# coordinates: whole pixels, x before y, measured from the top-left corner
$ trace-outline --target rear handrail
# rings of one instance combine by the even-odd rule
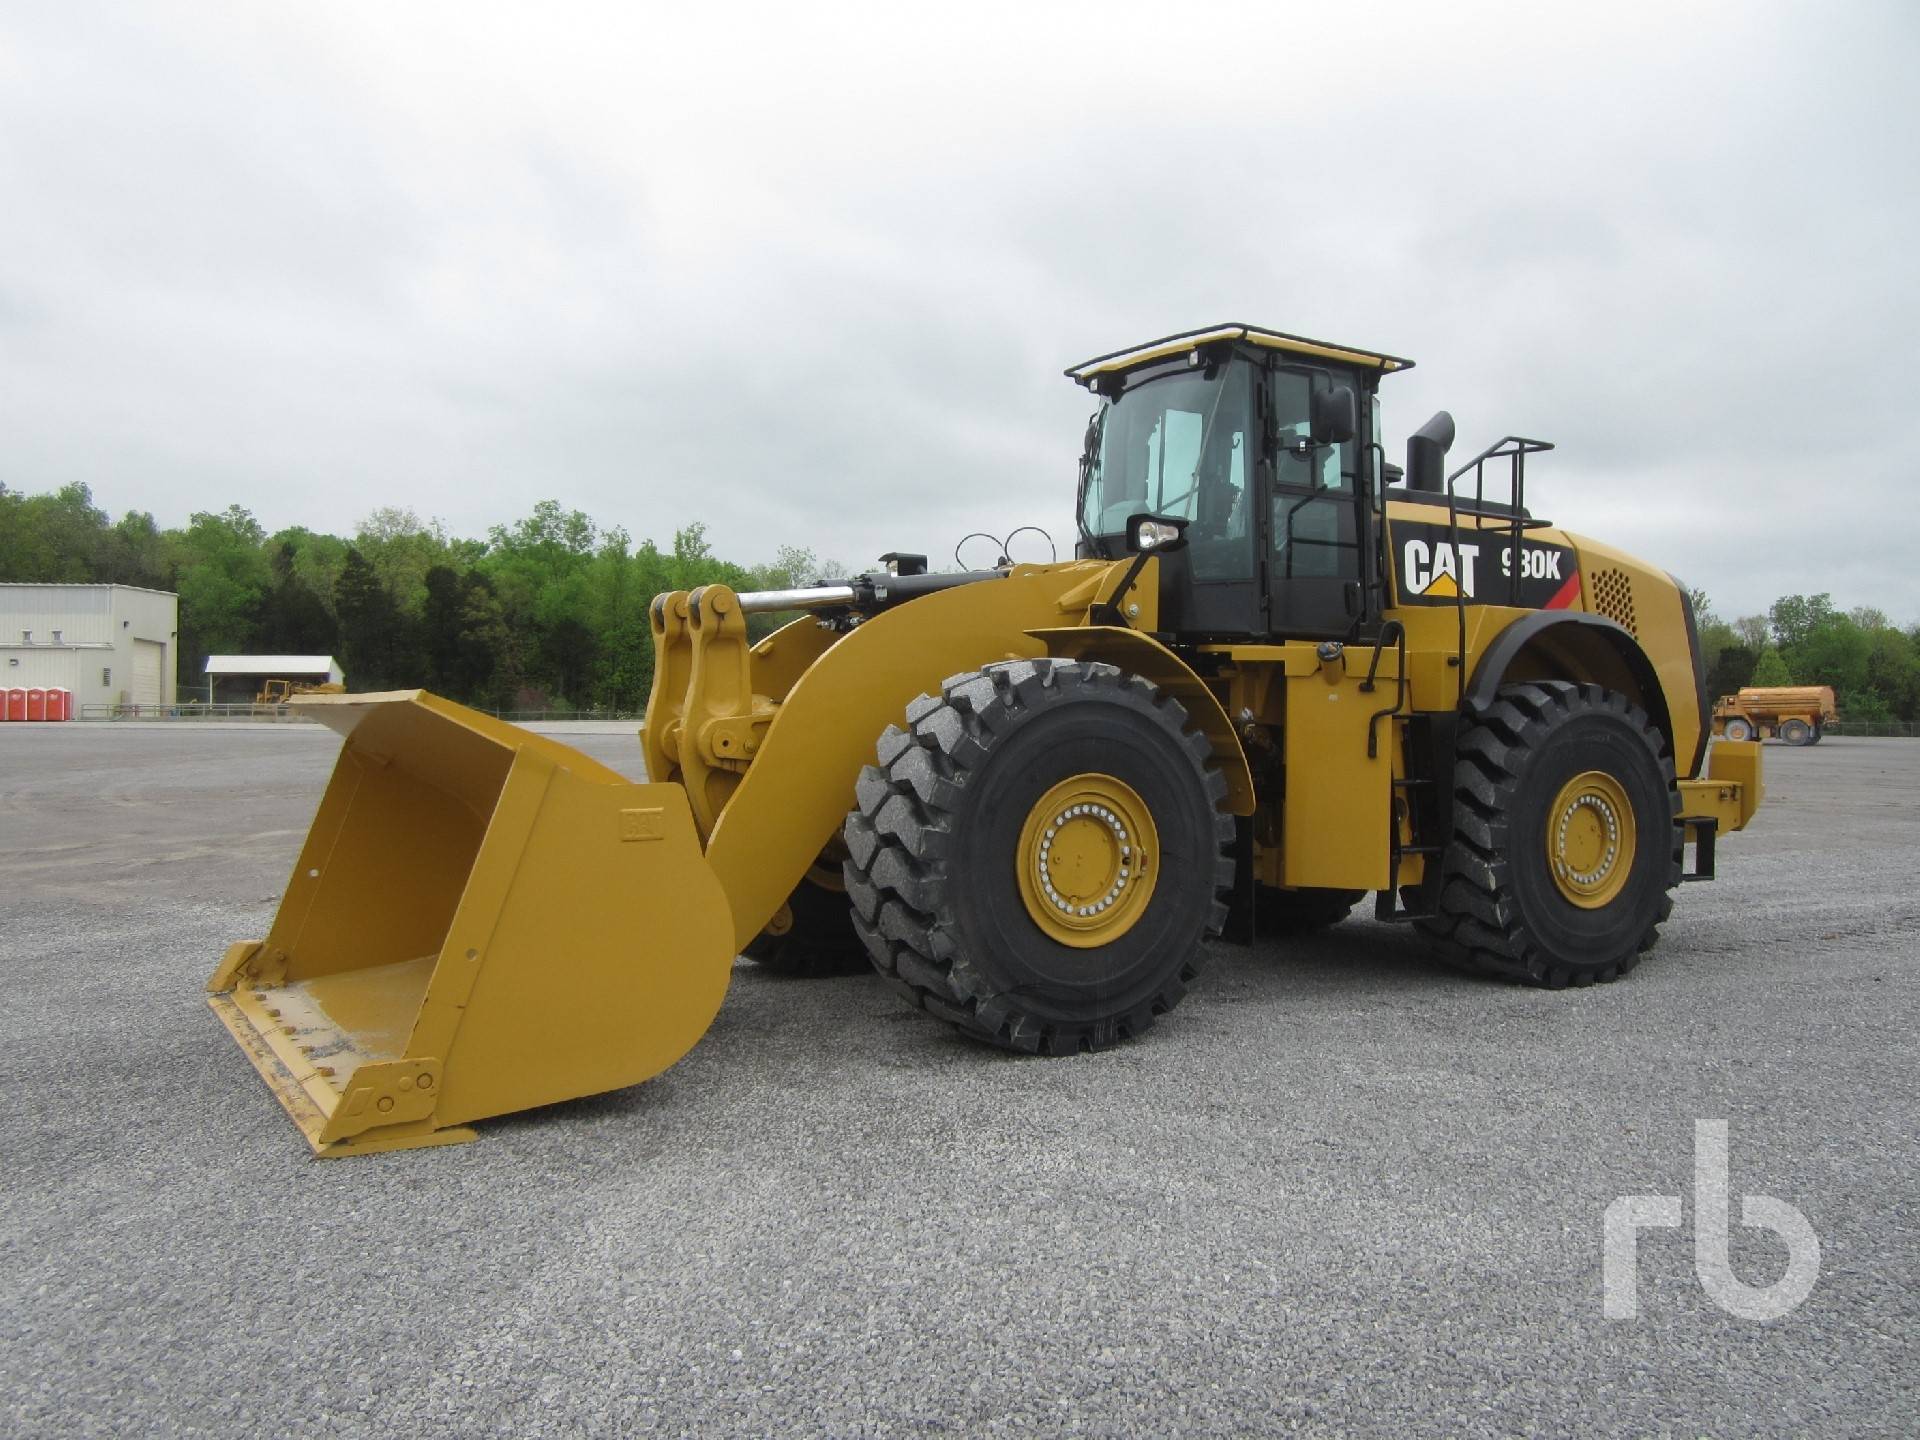
[[[1485,516],[1485,471],[1489,462],[1501,459],[1508,460],[1511,518],[1507,527],[1513,560],[1508,569],[1508,605],[1518,607],[1523,566],[1518,562],[1525,530],[1547,528],[1551,522],[1530,518],[1525,507],[1525,460],[1528,455],[1554,450],[1554,443],[1508,434],[1445,477],[1449,540],[1457,556],[1459,552],[1459,496],[1456,482],[1470,471],[1474,477],[1474,508],[1477,514]],[[1456,586],[1457,652],[1454,661],[1462,697],[1466,682],[1466,596],[1464,587]]]

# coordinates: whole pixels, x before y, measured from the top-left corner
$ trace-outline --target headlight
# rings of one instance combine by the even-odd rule
[[[1180,527],[1163,521],[1144,519],[1138,522],[1135,539],[1137,550],[1148,551],[1175,540],[1180,536]]]

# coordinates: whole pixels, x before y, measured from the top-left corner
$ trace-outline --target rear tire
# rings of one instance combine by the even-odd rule
[[[1779,729],[1779,736],[1783,742],[1795,746],[1804,746],[1813,743],[1813,730],[1805,721],[1795,718],[1783,721]]]
[[[1203,942],[1225,922],[1234,821],[1216,807],[1227,791],[1205,741],[1174,697],[1108,664],[1041,659],[992,665],[945,681],[940,697],[922,696],[907,709],[908,730],[890,726],[877,743],[879,764],[863,770],[857,786],[858,808],[846,821],[846,884],[855,908],[853,922],[880,973],[914,1005],[989,1043],[1027,1053],[1063,1054],[1106,1047],[1143,1032],[1181,1000],[1203,965]],[[1076,790],[1095,798],[1075,806]]]
[[[1307,888],[1287,889],[1259,886],[1255,895],[1255,933],[1257,937],[1293,938],[1308,935],[1328,928],[1344,920],[1366,892],[1356,890]]]
[[[808,879],[803,879],[787,902],[792,924],[783,934],[764,931],[750,942],[742,954],[769,971],[796,978],[817,978],[864,973],[868,967],[866,951],[852,924],[852,908],[846,893]]]
[[[1726,721],[1724,727],[1724,737],[1730,740],[1743,741],[1752,739],[1754,735],[1753,726],[1743,718],[1735,717]]]
[[[1684,836],[1671,756],[1644,713],[1621,695],[1590,685],[1543,681],[1501,687],[1493,705],[1461,735],[1455,768],[1454,836],[1444,854],[1437,916],[1419,922],[1441,959],[1457,966],[1551,988],[1609,982],[1630,971],[1654,944],[1681,877]]]

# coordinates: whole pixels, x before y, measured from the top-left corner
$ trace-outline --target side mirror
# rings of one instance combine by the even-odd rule
[[[1329,389],[1316,391],[1312,394],[1310,406],[1311,436],[1316,445],[1344,443],[1354,439],[1358,431],[1356,398],[1352,389],[1345,386],[1335,386]]]
[[[1163,553],[1177,549],[1185,544],[1184,532],[1191,521],[1185,518],[1155,516],[1147,512],[1130,515],[1126,529],[1126,549],[1129,554]]]

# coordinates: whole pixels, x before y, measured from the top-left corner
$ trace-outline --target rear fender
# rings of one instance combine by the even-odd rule
[[[1676,734],[1674,710],[1651,661],[1634,636],[1616,622],[1593,613],[1540,611],[1523,616],[1494,637],[1481,654],[1464,697],[1464,708],[1477,713],[1491,707],[1501,686],[1518,680],[1557,679],[1598,684],[1626,695],[1646,712],[1675,755],[1676,769],[1690,775],[1698,763],[1698,722],[1682,711],[1689,722],[1687,734]]]

